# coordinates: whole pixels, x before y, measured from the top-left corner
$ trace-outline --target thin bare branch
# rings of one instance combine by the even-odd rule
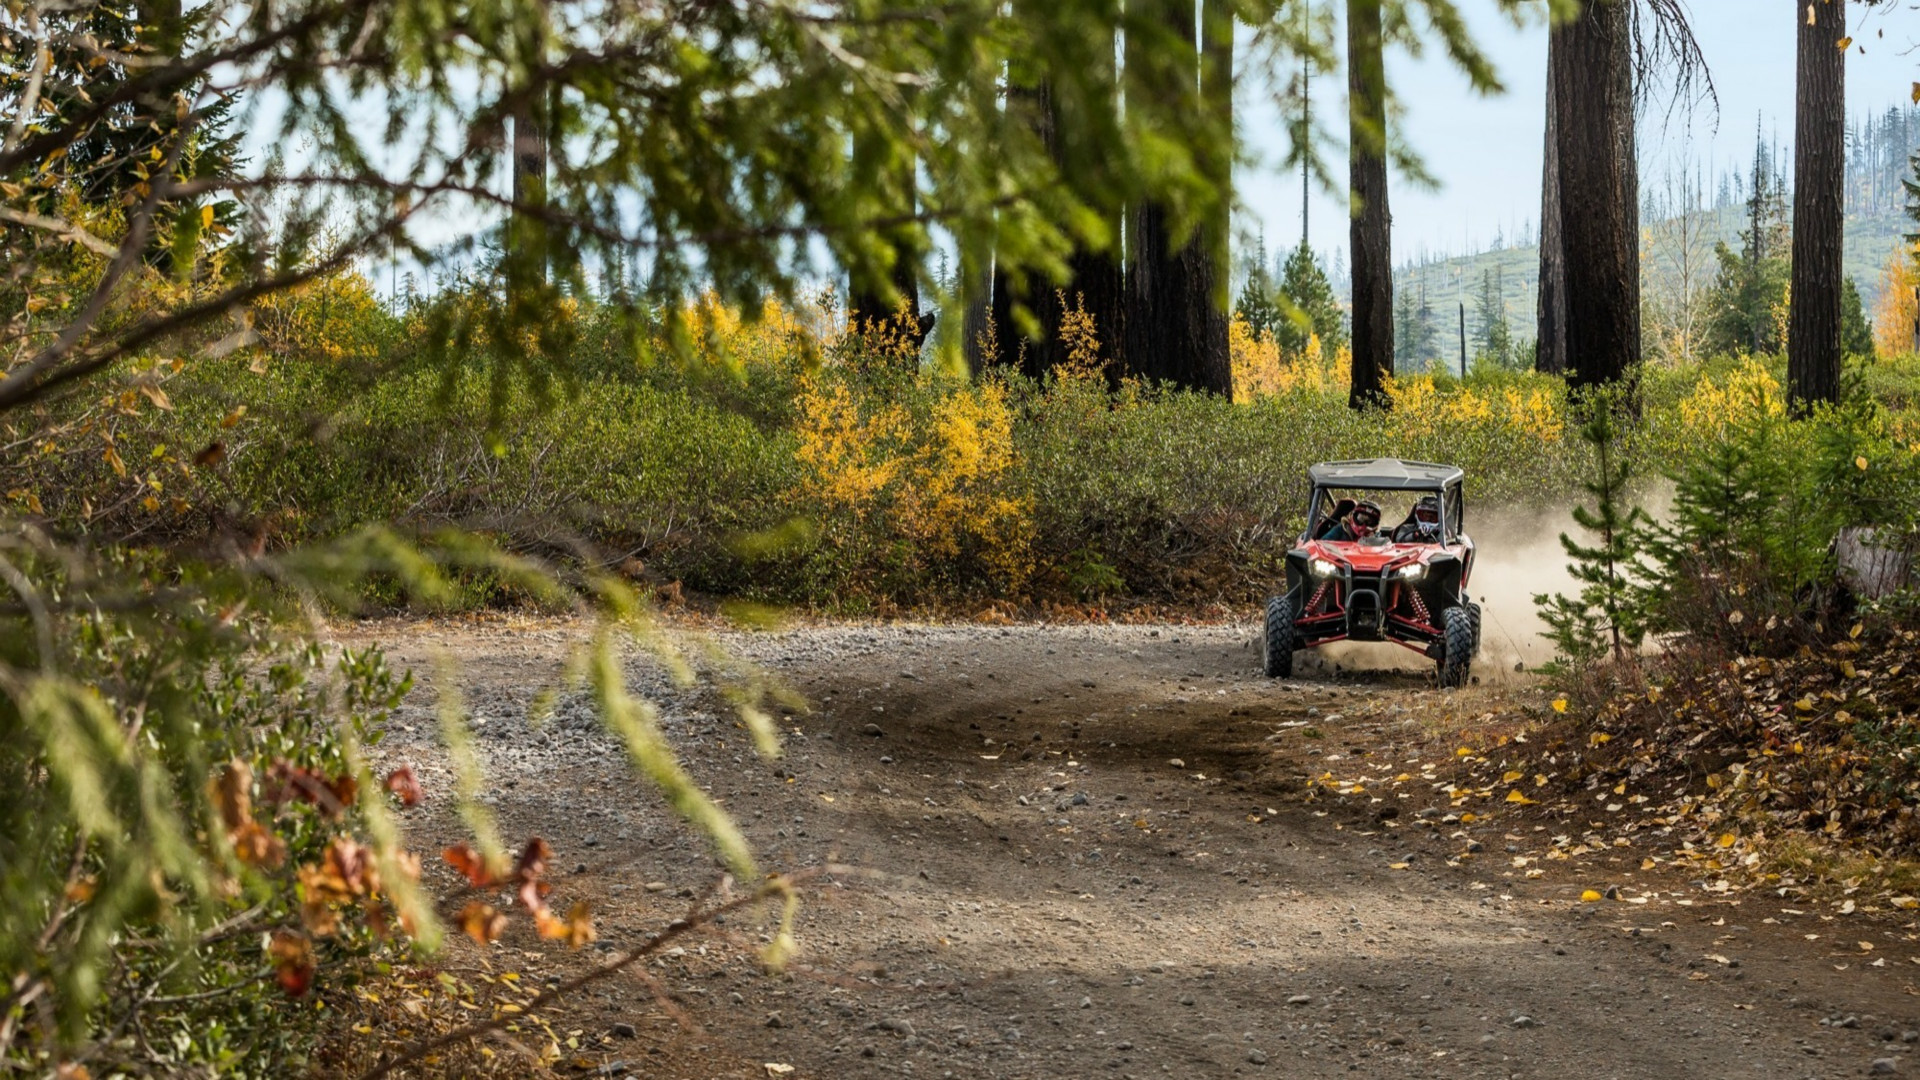
[[[38,6],[31,6],[26,12],[28,35],[35,45],[35,57],[23,95],[17,104],[15,117],[4,142],[0,144],[0,153],[11,152],[19,145],[31,117],[37,111],[44,79],[51,62],[51,48],[41,38],[43,29]]]
[[[8,206],[0,206],[0,220],[10,221],[23,226],[52,233],[62,239],[79,244],[94,252],[109,257],[115,256],[120,250],[118,246],[65,219],[21,210]]]
[[[533,1012],[596,982],[623,971],[638,961],[659,951],[677,939],[710,923],[716,918],[775,897],[790,895],[799,884],[820,875],[824,870],[816,868],[789,875],[777,875],[770,878],[756,890],[728,902],[698,910],[668,925],[658,936],[583,974],[550,987],[522,1006],[524,1012]],[[467,1042],[501,1028],[515,1019],[513,1015],[503,1014],[446,1033],[414,1045],[398,1056],[362,1074],[358,1080],[378,1080],[446,1048]]]

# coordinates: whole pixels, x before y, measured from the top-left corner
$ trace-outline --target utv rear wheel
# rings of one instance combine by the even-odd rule
[[[1291,603],[1285,596],[1271,598],[1267,604],[1263,642],[1263,664],[1265,676],[1272,678],[1288,678],[1292,676],[1294,650],[1296,639]]]
[[[1466,607],[1470,615],[1472,634],[1472,646],[1469,658],[1477,659],[1482,643],[1483,614],[1481,606],[1477,603],[1468,603]]]
[[[1455,688],[1465,684],[1477,644],[1472,615],[1466,606],[1454,606],[1445,610],[1443,618],[1445,639],[1443,652],[1439,660],[1438,673],[1439,685],[1443,688]]]

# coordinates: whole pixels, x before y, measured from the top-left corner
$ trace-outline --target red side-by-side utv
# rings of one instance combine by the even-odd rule
[[[1480,640],[1481,611],[1465,591],[1474,564],[1474,544],[1464,531],[1463,470],[1453,466],[1382,458],[1317,464],[1308,469],[1312,492],[1306,530],[1286,558],[1286,590],[1267,602],[1264,636],[1264,670],[1269,677],[1291,677],[1294,651],[1339,641],[1391,641],[1435,660],[1441,687],[1463,685]]]

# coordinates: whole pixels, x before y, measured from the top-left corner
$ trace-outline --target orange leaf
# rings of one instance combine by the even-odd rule
[[[310,988],[315,969],[311,945],[306,936],[295,931],[277,930],[270,937],[269,954],[276,972],[277,981],[284,992],[291,997],[302,997]]]
[[[551,884],[537,880],[529,880],[522,883],[517,891],[517,898],[523,907],[532,912],[542,912],[546,910],[545,897],[551,890]]]
[[[269,869],[277,867],[283,862],[286,854],[286,846],[282,840],[256,821],[248,820],[238,829],[231,832],[229,836],[237,858],[247,865]]]
[[[211,786],[211,794],[223,824],[231,831],[240,828],[252,819],[251,803],[253,779],[250,767],[242,760],[235,758],[224,769]]]
[[[493,884],[497,878],[482,856],[469,845],[462,843],[444,848],[443,858],[464,876],[472,887],[481,888]]]
[[[506,928],[507,922],[506,916],[486,902],[475,900],[470,902],[459,912],[458,921],[462,930],[478,944],[485,945],[499,938]]]
[[[384,782],[384,788],[395,795],[405,807],[417,806],[422,801],[423,793],[417,777],[409,765],[402,765],[389,773]]]
[[[596,935],[591,923],[588,905],[582,901],[573,904],[566,918],[559,918],[544,910],[536,913],[536,926],[542,938],[565,940],[571,948],[579,948],[595,940]]]

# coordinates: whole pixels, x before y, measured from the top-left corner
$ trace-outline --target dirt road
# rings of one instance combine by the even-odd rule
[[[648,662],[634,661],[633,680],[663,701],[665,725],[697,779],[731,811],[771,870],[846,864],[873,872],[833,874],[807,893],[797,926],[800,958],[784,977],[759,975],[752,959],[772,916],[733,921],[647,968],[685,1015],[676,1021],[639,979],[618,977],[560,1011],[553,1027],[581,1033],[559,1070],[672,1078],[1331,1076],[1620,1078],[1918,1075],[1920,945],[1912,918],[1800,907],[1769,893],[1717,893],[1666,868],[1639,869],[1661,838],[1493,800],[1454,806],[1445,789],[1462,742],[1510,730],[1544,695],[1526,684],[1433,691],[1420,674],[1315,672],[1282,684],[1259,679],[1251,627],[820,627],[725,637],[725,645],[779,672],[815,706],[785,719],[787,757],[763,762],[724,705],[707,690],[675,691]],[[419,671],[442,649],[457,659],[504,831],[547,836],[556,851],[556,905],[589,900],[606,949],[631,945],[678,916],[718,875],[714,862],[632,774],[583,701],[568,700],[544,727],[529,728],[525,708],[580,631],[563,623],[372,631]],[[444,782],[425,693],[398,721],[382,753],[417,763],[431,790]],[[484,961],[497,970],[578,970],[601,952],[561,955],[519,925]],[[413,841],[429,851],[462,835],[442,799],[410,814]]]

